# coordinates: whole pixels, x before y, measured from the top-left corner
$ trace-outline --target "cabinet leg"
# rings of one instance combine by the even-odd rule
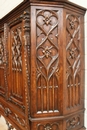
[[[13,130],[13,126],[10,124],[9,123],[6,119],[6,123],[8,127],[8,130]]]

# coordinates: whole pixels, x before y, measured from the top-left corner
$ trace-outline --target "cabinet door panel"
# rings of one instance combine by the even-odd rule
[[[21,23],[17,24],[17,25],[10,28],[10,43],[9,50],[10,50],[9,54],[10,58],[9,57],[10,65],[10,91],[9,100],[13,102],[22,107],[24,100],[24,88],[23,84],[24,86],[23,77],[23,44],[22,40],[23,42],[22,35],[22,23]]]

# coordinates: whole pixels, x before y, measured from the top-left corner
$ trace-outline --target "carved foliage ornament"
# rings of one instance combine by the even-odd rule
[[[57,122],[51,124],[47,123],[46,125],[40,124],[37,125],[37,130],[59,130],[59,123],[55,123]]]
[[[14,31],[12,31],[13,38],[12,45],[12,69],[15,71],[22,71],[22,53],[21,55],[22,51],[21,48],[22,50],[22,39],[21,32],[22,34],[21,29],[21,27],[16,28]]]
[[[38,99],[37,103],[42,105],[41,106],[39,110],[43,111],[44,110],[43,106],[45,105],[47,107],[45,108],[48,112],[50,110],[55,111],[53,110],[58,110],[58,106],[55,105],[54,102],[58,103],[58,101],[57,97],[56,100],[55,102],[54,94],[53,95],[50,96],[53,97],[52,102],[53,105],[51,109],[49,105],[50,104],[50,100],[51,100],[49,95],[51,88],[53,92],[53,94],[55,90],[55,88],[57,92],[58,92],[58,77],[57,73],[59,61],[58,41],[58,11],[46,10],[37,10],[37,23],[36,21],[37,27],[37,43],[36,47],[37,55],[37,85],[38,91],[36,92],[43,91],[40,93],[46,92],[46,90],[48,94],[45,93],[44,95],[47,99],[46,105],[44,103],[44,98],[42,93],[41,95],[42,103],[39,103],[39,99],[37,98]],[[56,97],[58,96],[56,95],[57,93],[56,93],[55,96]]]

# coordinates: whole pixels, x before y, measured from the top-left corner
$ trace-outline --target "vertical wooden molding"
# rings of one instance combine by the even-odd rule
[[[23,27],[24,31],[23,29],[24,41],[24,70],[25,84],[25,104],[26,102],[25,114],[26,118],[25,116],[26,120],[26,129],[27,130],[27,129],[30,130],[29,119],[29,115],[30,109],[29,111],[30,103],[29,91],[30,83],[30,41],[29,30],[30,32],[29,19],[30,21],[29,12],[28,11],[24,11]]]
[[[8,86],[7,77],[8,63],[8,56],[7,47],[8,33],[8,26],[6,22],[4,25],[4,77],[5,81],[6,93],[6,99],[8,99]]]

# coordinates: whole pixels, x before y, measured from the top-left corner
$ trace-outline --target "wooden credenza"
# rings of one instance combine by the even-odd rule
[[[0,20],[0,114],[4,116],[7,121],[13,125],[9,125],[9,130],[15,128],[18,130],[85,130],[84,123],[84,16],[86,9],[70,2],[65,0],[56,0],[52,1],[46,0],[41,1],[37,0],[26,0]]]

